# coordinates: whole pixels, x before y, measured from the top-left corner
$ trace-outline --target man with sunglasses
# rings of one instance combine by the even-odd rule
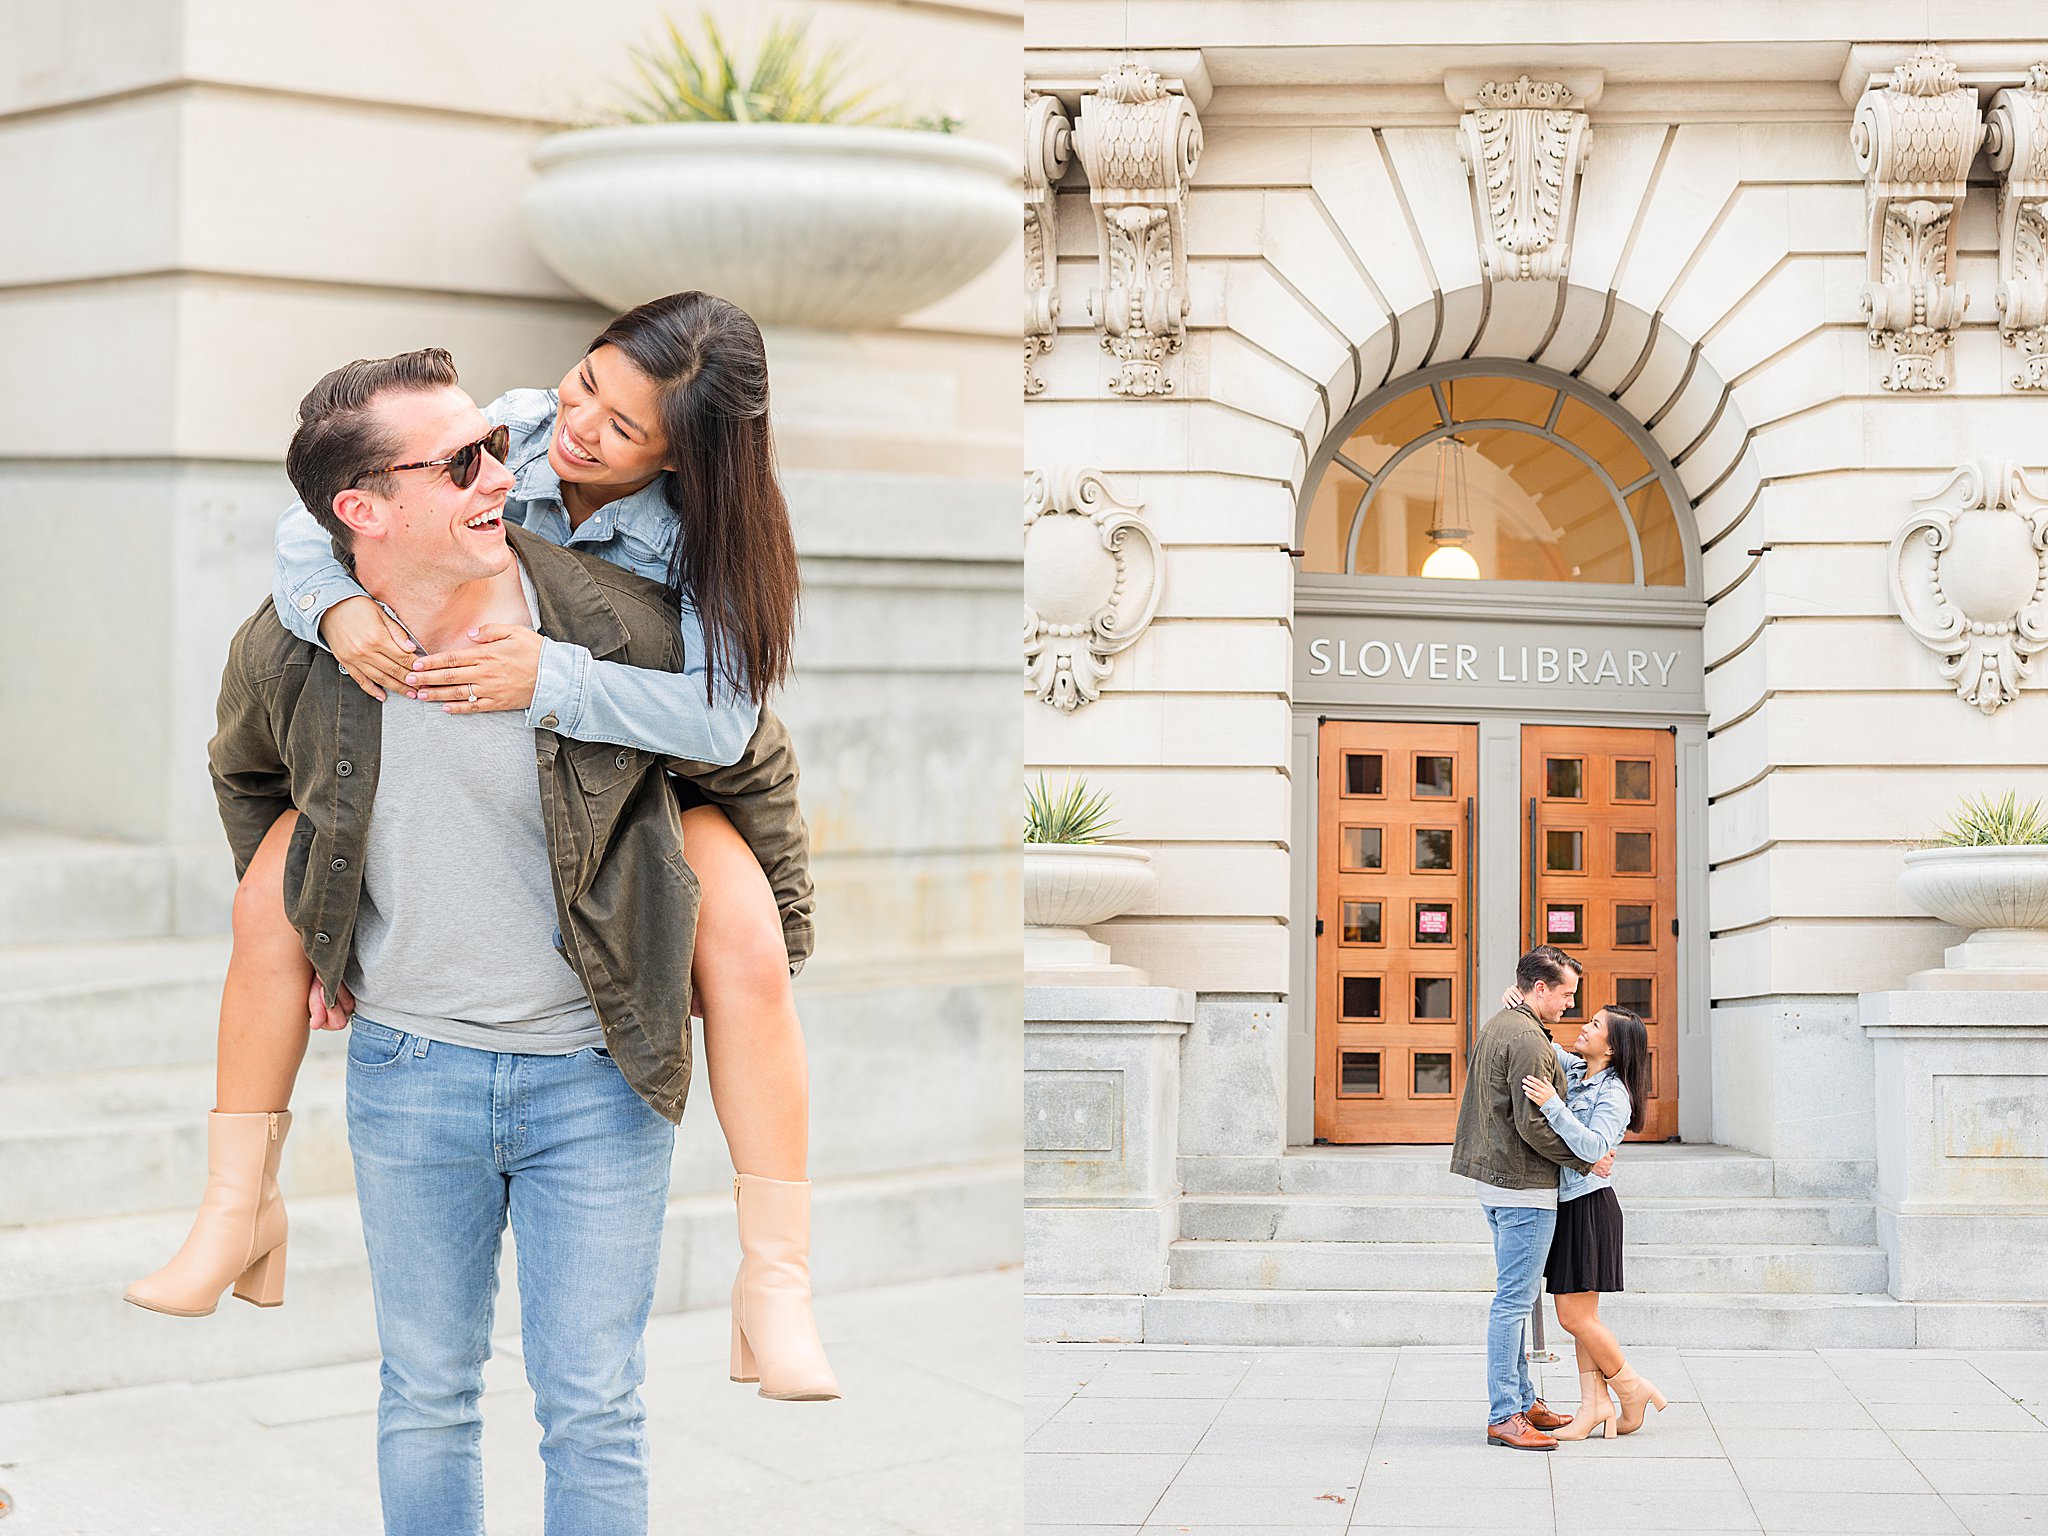
[[[686,773],[752,845],[786,914],[808,910],[811,887],[788,736],[766,710],[740,761],[728,767],[674,761],[630,747],[565,739],[510,712],[462,713],[396,693],[375,701],[323,650],[286,632],[268,600],[235,637],[223,681],[210,766],[239,874],[280,817],[296,810],[284,899],[331,1006],[345,981],[357,1003],[348,1049],[347,1115],[384,1364],[377,1426],[380,1481],[387,1536],[483,1530],[480,1397],[506,1220],[516,1237],[524,1362],[543,1427],[547,1528],[633,1535],[647,1530],[646,1433],[638,1390],[666,1206],[673,1135],[690,1077],[689,980],[697,901],[666,771]],[[504,524],[506,441],[459,388],[447,353],[433,349],[336,369],[306,396],[286,462],[293,484],[361,583],[421,649],[448,650],[485,623],[519,624],[635,666],[682,669],[675,609],[655,583]],[[284,1247],[281,1210],[266,1232],[260,1201],[251,1207],[251,1263]],[[261,1178],[274,1192],[276,1128]]]

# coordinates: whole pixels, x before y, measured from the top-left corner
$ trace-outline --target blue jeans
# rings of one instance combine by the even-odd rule
[[[1487,1329],[1489,1424],[1498,1424],[1527,1409],[1537,1400],[1527,1363],[1524,1335],[1539,1290],[1557,1219],[1555,1208],[1500,1207],[1483,1205],[1492,1236],[1498,1277]]]
[[[516,1240],[524,1362],[541,1426],[546,1536],[643,1536],[648,1523],[643,1334],[653,1298],[675,1130],[631,1089],[609,1056],[593,1048],[562,1056],[496,1053],[431,1042],[357,1017],[350,1030],[346,1115],[383,1358],[378,1416],[378,1467],[386,1536],[484,1536],[480,1397],[497,1290],[497,1267],[508,1214]]]

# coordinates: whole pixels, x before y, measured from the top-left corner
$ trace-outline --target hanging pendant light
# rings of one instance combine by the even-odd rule
[[[1422,565],[1421,576],[1428,578],[1476,579],[1481,575],[1476,560],[1463,546],[1471,533],[1465,459],[1467,445],[1454,433],[1439,440],[1436,496],[1427,537],[1437,546]],[[1446,522],[1447,509],[1452,516]]]

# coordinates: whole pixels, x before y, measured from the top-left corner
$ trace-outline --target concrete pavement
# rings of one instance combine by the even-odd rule
[[[1670,1347],[1631,1350],[1631,1359],[1670,1399],[1635,1435],[1524,1454],[1485,1445],[1484,1350],[1070,1345],[1032,1345],[1027,1358],[1026,1512],[1033,1536],[1270,1536],[1369,1531],[1376,1536],[1522,1536],[1644,1533],[2011,1536],[2048,1531],[2048,1352],[1885,1350],[1726,1351]],[[1568,1339],[1563,1360],[1545,1371],[1546,1400],[1565,1412],[1577,1399]]]
[[[829,1294],[816,1310],[846,1397],[830,1404],[774,1403],[727,1379],[728,1316],[723,1308],[657,1316],[649,1325],[647,1399],[653,1455],[653,1535],[1013,1536],[1019,1525],[1021,1275],[1013,1269]],[[0,1536],[367,1536],[380,1530],[374,1462],[375,1362],[363,1362],[206,1383],[170,1383],[0,1405],[0,1482],[19,1507],[0,1524]],[[532,1406],[514,1334],[498,1337],[484,1397],[487,1500],[492,1536],[541,1536],[541,1478]]]

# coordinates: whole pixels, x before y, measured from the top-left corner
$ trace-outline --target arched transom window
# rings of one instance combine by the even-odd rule
[[[1541,378],[1485,372],[1458,372],[1421,380],[1375,406],[1342,437],[1311,495],[1303,531],[1302,572],[1680,587],[1688,582],[1684,539],[1672,506],[1676,478],[1645,433],[1606,414],[1570,388]]]

